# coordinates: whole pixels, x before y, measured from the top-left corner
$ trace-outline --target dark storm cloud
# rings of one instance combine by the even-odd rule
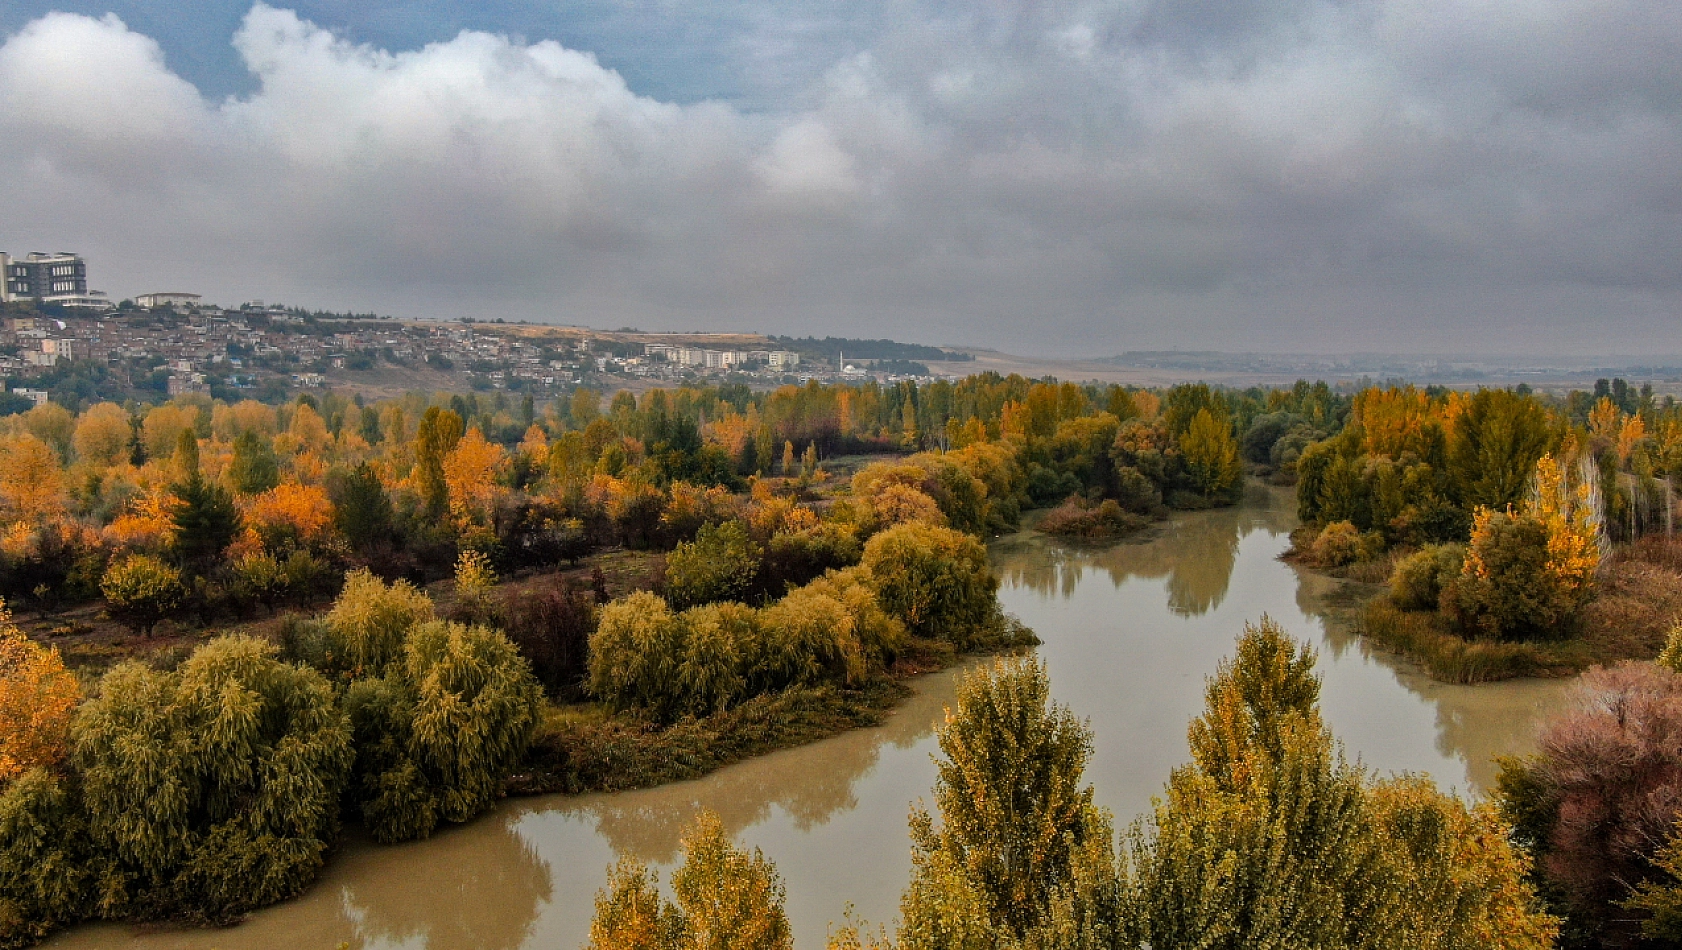
[[[617,326],[750,328],[981,343],[1045,354],[1098,354],[1134,348],[1670,351],[1682,276],[1682,5],[1656,2],[1469,0],[1346,3],[1180,1],[1148,3],[887,3],[860,5],[686,5],[680,16],[627,4],[628,22],[704,24],[715,52],[740,68],[729,102],[643,95],[585,51],[479,32],[394,52],[340,38],[286,11],[253,7],[233,41],[256,90],[230,100],[209,99],[166,67],[157,44],[115,20],[56,14],[31,22],[0,46],[0,160],[17,172],[0,182],[12,251],[75,244],[95,256],[96,277],[122,294],[181,284],[230,302],[250,295],[429,316],[500,315]]]

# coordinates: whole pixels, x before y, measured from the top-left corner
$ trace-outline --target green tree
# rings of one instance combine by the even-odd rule
[[[968,675],[959,682],[956,707],[938,733],[942,758],[934,791],[941,826],[920,806],[912,812],[913,874],[902,900],[902,949],[1006,945],[1041,946],[1052,932],[1072,926],[1084,939],[1078,946],[1108,946],[1124,933],[1109,815],[1092,804],[1093,789],[1082,784],[1084,768],[1092,750],[1091,732],[1066,709],[1049,702],[1049,682],[1042,667],[1030,660],[1008,660]]]
[[[0,947],[28,947],[58,927],[76,922],[90,913],[96,873],[84,812],[66,781],[46,769],[37,767],[0,786]]]
[[[197,440],[192,429],[181,432],[176,458],[177,464],[184,474],[183,480],[170,488],[178,501],[173,517],[175,531],[173,546],[178,557],[189,565],[205,566],[214,562],[239,531],[242,517],[230,494],[220,486],[205,480],[200,470]]]
[[[352,795],[359,801],[362,818],[377,841],[392,842],[428,836],[440,821],[458,823],[470,820],[493,804],[530,743],[543,703],[543,694],[527,663],[504,634],[484,627],[429,620],[410,629],[404,637],[401,661],[389,664],[386,675],[355,680],[345,698],[356,743],[356,763]]]
[[[743,600],[753,587],[764,553],[762,548],[753,542],[741,521],[728,521],[723,523],[703,525],[692,542],[680,543],[667,559],[666,568],[667,598],[677,609],[724,600]]]
[[[1207,499],[1230,497],[1241,490],[1243,471],[1230,423],[1222,416],[1218,417],[1206,407],[1198,410],[1180,439],[1180,446],[1192,488]]]
[[[1553,432],[1548,413],[1536,399],[1503,390],[1481,389],[1469,399],[1463,412],[1455,419],[1448,449],[1448,470],[1456,501],[1467,510],[1486,507],[1499,511],[1524,500],[1538,461],[1552,446]]]
[[[206,643],[174,672],[159,672],[133,662],[112,669],[74,721],[74,761],[80,773],[92,844],[107,866],[100,886],[107,914],[143,917],[185,915],[224,919],[298,894],[314,877],[338,831],[339,796],[353,758],[348,725],[326,681],[317,673],[279,661],[271,644],[232,635]]]
[[[1207,687],[1207,710],[1190,728],[1193,763],[1175,770],[1147,825],[1150,835],[1134,834],[1137,911],[1148,942],[1160,950],[1199,947],[1215,950],[1309,947],[1331,950],[1383,946],[1402,910],[1386,857],[1371,829],[1361,770],[1343,763],[1318,717],[1312,651],[1298,647],[1277,625],[1267,620],[1245,629],[1236,663],[1224,663]]]
[[[393,505],[377,471],[367,463],[363,463],[333,482],[334,524],[355,550],[364,554],[393,541]]]
[[[248,495],[258,494],[276,487],[280,481],[279,463],[269,441],[255,429],[247,429],[235,439],[228,477],[238,492]]]
[[[416,482],[429,512],[435,516],[443,513],[448,507],[449,495],[443,469],[444,459],[466,432],[462,417],[455,412],[434,406],[427,409],[422,418],[416,438]]]

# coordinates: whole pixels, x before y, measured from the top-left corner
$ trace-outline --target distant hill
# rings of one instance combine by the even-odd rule
[[[803,358],[833,360],[843,353],[848,360],[969,361],[975,359],[972,355],[928,345],[904,343],[883,339],[873,340],[827,337],[820,339],[813,337],[798,338],[783,336],[773,336],[769,338],[775,345],[800,354]]]

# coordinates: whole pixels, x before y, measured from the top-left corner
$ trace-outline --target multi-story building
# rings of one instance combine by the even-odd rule
[[[13,258],[8,254],[0,253],[0,272],[5,276],[0,282],[0,301],[31,299],[51,301],[56,297],[71,298],[88,298],[86,266],[83,258],[68,251],[51,254],[33,252],[22,258]]]
[[[767,364],[773,368],[791,368],[799,365],[800,357],[798,353],[787,351],[770,351],[768,355]]]

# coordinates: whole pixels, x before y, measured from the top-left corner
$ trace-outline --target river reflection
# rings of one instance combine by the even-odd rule
[[[906,823],[910,803],[928,796],[935,774],[933,728],[952,699],[955,671],[920,679],[915,696],[890,715],[885,725],[753,760],[696,781],[636,792],[508,801],[479,821],[416,844],[384,849],[353,840],[334,857],[321,881],[306,896],[223,931],[140,930],[122,926],[81,927],[48,943],[55,947],[218,948],[333,947],[344,941],[359,949],[578,948],[586,938],[594,895],[616,855],[632,854],[670,874],[682,827],[703,807],[718,813],[740,844],[764,849],[784,876],[798,948],[816,950],[849,901],[870,921],[892,921],[910,867]],[[1040,633],[1055,698],[1091,722],[1097,742],[1088,778],[1122,825],[1149,806],[1173,767],[1186,760],[1185,727],[1202,703],[1202,685],[1246,622],[1267,613],[1320,651],[1325,717],[1350,754],[1378,772],[1429,771],[1442,785],[1469,792],[1489,787],[1492,755],[1529,749],[1538,711],[1556,701],[1565,683],[1530,681],[1467,688],[1437,684],[1352,636],[1341,621],[1352,605],[1349,587],[1279,562],[1295,517],[1289,493],[1259,489],[1239,508],[1180,517],[1141,540],[1101,550],[1077,550],[1027,531],[992,545],[1004,605]]]

